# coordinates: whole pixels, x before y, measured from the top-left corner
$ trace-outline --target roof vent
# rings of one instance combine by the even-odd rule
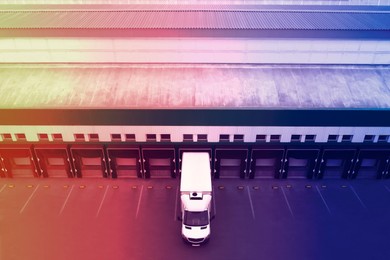
[[[190,200],[202,200],[203,196],[202,193],[192,192],[190,194]]]

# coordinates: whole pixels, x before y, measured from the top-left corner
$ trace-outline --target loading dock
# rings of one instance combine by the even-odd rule
[[[140,151],[139,147],[129,146],[108,146],[106,150],[109,162],[109,166],[110,172],[112,178],[143,178],[141,163]]]
[[[1,146],[0,151],[0,158],[2,162],[2,177],[14,178],[15,177],[39,177],[38,170],[37,166],[31,151],[31,145],[14,145],[10,146],[6,145],[7,146]]]
[[[286,156],[284,160],[284,166],[282,172],[282,178],[303,178],[312,179],[314,174],[319,153],[319,149],[295,149],[287,149]]]
[[[176,178],[176,170],[175,149],[172,147],[149,147],[147,148],[142,148],[142,158],[143,170],[144,178]]]
[[[72,157],[73,164],[75,171],[75,176],[80,178],[81,177],[107,177],[108,173],[104,153],[104,149],[102,145],[73,145],[70,149]]]
[[[278,148],[260,149],[254,148],[251,153],[251,157],[249,174],[249,178],[279,178],[282,170],[284,154],[285,153],[284,149]]]
[[[3,160],[1,156],[0,163],[0,168],[1,166],[0,173],[0,178],[4,178],[7,177],[7,172],[4,170],[6,170],[2,160]]]
[[[245,178],[247,174],[248,149],[242,148],[235,148],[221,147],[215,149],[215,178]]]
[[[387,162],[387,166],[385,174],[385,178],[388,179],[390,178],[390,159],[388,159]]]
[[[388,172],[387,168],[389,163],[390,153],[390,149],[361,149],[358,154],[354,168],[351,175],[351,178],[377,179],[385,178],[388,176]]]
[[[356,150],[354,149],[348,149],[338,148],[340,149],[324,148],[322,156],[320,162],[319,170],[317,176],[317,178],[331,179],[348,178],[352,170],[352,166],[355,158]]]
[[[34,148],[34,153],[35,153],[42,177],[67,177],[71,178],[74,177],[72,168],[70,160],[70,155],[67,148],[67,145],[36,145]]]

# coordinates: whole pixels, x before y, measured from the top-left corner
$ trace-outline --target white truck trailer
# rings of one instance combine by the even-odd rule
[[[181,180],[180,186],[181,198],[181,211],[182,231],[183,239],[194,245],[199,245],[209,239],[210,233],[211,207],[212,191],[210,157],[208,153],[200,152],[184,152],[182,157]]]

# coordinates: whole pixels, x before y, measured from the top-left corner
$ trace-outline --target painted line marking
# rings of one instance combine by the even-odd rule
[[[98,210],[96,214],[96,216],[97,218],[99,214],[103,204],[108,191],[109,186],[108,184],[106,188],[100,204]]]
[[[213,189],[212,194],[213,198],[212,196],[213,201],[213,205],[214,209],[213,208],[214,212],[214,217],[215,217],[217,213],[216,206],[216,200],[214,191],[214,187]]]
[[[251,196],[249,186],[247,186],[247,190],[250,203],[252,214],[254,220],[255,218],[255,214],[253,205]]]
[[[350,185],[349,188],[350,186],[350,188],[358,199],[362,206],[366,209],[367,209],[366,205],[365,205],[357,193],[354,188]]]
[[[74,187],[74,186],[73,184],[67,196],[65,201],[64,202],[62,207],[59,213],[59,215],[61,215],[65,207],[72,192]]]
[[[2,254],[2,238],[0,235],[0,259],[3,259]]]
[[[318,187],[318,185],[316,185],[316,188],[326,208],[329,214],[332,215],[331,211],[322,194]]]
[[[38,184],[32,193],[29,197],[28,199],[20,211],[21,214],[25,209],[30,201],[37,190],[39,186]]]
[[[136,214],[136,219],[138,217],[140,206],[142,195],[144,186],[142,184],[140,194],[137,207]]]
[[[291,215],[294,219],[294,215],[291,207],[288,200],[284,190],[282,186],[281,185],[281,189],[283,194],[289,210],[291,214]]]
[[[389,192],[390,192],[390,189],[385,185],[384,184],[385,189]]]
[[[5,183],[4,186],[1,188],[0,193],[4,190],[7,185]]]
[[[177,209],[178,199],[179,187],[177,187],[176,192],[175,204],[174,215],[174,221],[176,221],[177,217]]]

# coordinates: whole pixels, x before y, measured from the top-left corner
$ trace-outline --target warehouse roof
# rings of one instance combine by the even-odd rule
[[[312,109],[365,109],[390,108],[390,66],[346,66],[280,65],[276,66],[266,65],[138,65],[55,65],[0,65],[0,89],[1,93],[0,108],[87,109],[97,108],[112,109],[181,109],[185,108],[194,109]]]
[[[377,11],[370,12],[358,11],[295,10],[291,11],[285,10],[217,10],[213,9],[185,10],[167,10],[162,10],[37,10],[6,10],[0,11],[0,29],[126,29],[245,29],[268,30],[390,30],[390,13]]]

